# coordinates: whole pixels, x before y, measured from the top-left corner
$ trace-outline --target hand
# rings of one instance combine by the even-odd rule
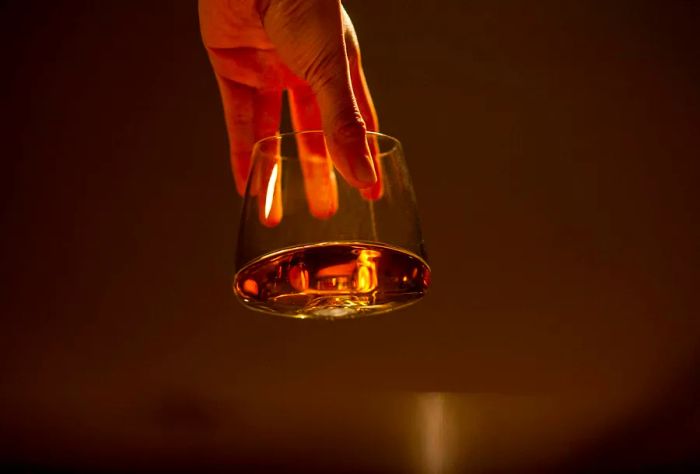
[[[287,88],[293,125],[296,131],[323,129],[331,159],[344,179],[369,199],[377,199],[381,192],[375,153],[371,153],[365,130],[377,131],[377,117],[362,69],[357,39],[350,19],[338,0],[199,0],[199,11],[202,36],[215,72],[222,98],[230,145],[231,161],[238,193],[243,194],[249,172],[252,146],[257,140],[278,133],[280,119],[282,90]],[[309,211],[316,217],[327,218],[336,212],[338,204],[335,176],[323,143],[309,143],[300,151]],[[318,155],[325,158],[319,165]],[[277,222],[262,222],[271,226]]]

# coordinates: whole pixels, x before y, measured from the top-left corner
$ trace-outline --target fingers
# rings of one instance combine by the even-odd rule
[[[366,124],[367,130],[375,132],[379,130],[377,114],[369,90],[362,65],[359,45],[352,22],[346,11],[342,10],[345,35],[345,42],[351,77],[352,85],[358,107]],[[371,200],[379,199],[383,192],[381,162],[379,158],[379,144],[376,136],[368,135],[367,139],[370,150],[375,171],[377,178],[377,182],[368,187],[360,189],[361,195],[365,198]]]
[[[254,143],[264,137],[275,135],[279,127],[281,108],[281,91],[258,91],[217,75],[217,79],[222,97],[226,124],[229,138],[231,163],[237,191],[244,195],[251,166],[251,155]],[[258,195],[259,213],[261,223],[270,227],[278,224],[282,217],[282,199],[280,183],[281,173],[281,160],[278,152],[261,155],[261,165],[257,167],[251,180],[249,192],[253,196]]]
[[[281,117],[281,102],[282,94],[281,90],[277,90],[267,91],[261,90],[254,93],[254,135],[255,141],[277,134],[279,128]]]
[[[367,130],[372,131],[378,131],[378,120],[377,115],[369,90],[361,64],[359,52],[356,48],[353,53],[349,54],[350,58],[349,62],[353,89],[359,109],[366,124]],[[375,136],[368,135],[367,139],[377,179],[375,183],[367,187],[360,190],[362,196],[367,199],[374,200],[379,199],[382,195],[383,189],[381,164],[379,158],[379,148],[377,140]]]
[[[308,206],[311,214],[316,218],[325,219],[334,215],[338,207],[338,199],[337,184],[334,170],[326,150],[325,142],[322,136],[314,134],[299,134],[297,138],[298,148]],[[293,126],[296,131],[317,130],[321,128],[321,115],[313,93],[310,87],[303,85],[289,90],[289,100]]]
[[[366,138],[366,131],[365,124],[354,100],[352,91],[345,79],[336,77],[331,80],[316,82],[312,83],[320,107],[324,131],[331,156],[339,171],[350,184],[359,188],[364,188],[376,182],[376,176]]]
[[[216,75],[222,99],[225,119],[229,140],[231,167],[233,171],[237,191],[242,196],[245,192],[246,183],[250,169],[252,147],[255,141],[254,122],[254,89],[239,84],[223,77]]]
[[[282,2],[270,2],[268,8],[263,11],[263,25],[280,56],[293,72],[308,82],[316,97],[320,110],[322,123],[331,157],[338,170],[351,185],[360,188],[366,187],[376,182],[376,176],[366,138],[366,128],[353,94],[346,48],[343,35],[342,11],[339,1],[319,0],[290,0]]]
[[[281,109],[281,91],[255,91],[254,96],[254,143],[264,138],[277,134],[279,128]],[[251,179],[250,186],[248,191],[251,196],[256,196],[258,192],[261,182],[261,176],[258,174]],[[271,152],[270,144],[265,145],[266,151]],[[255,155],[251,158],[255,159]]]

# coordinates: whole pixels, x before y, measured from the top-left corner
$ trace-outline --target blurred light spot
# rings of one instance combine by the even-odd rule
[[[243,289],[246,294],[254,295],[257,296],[258,294],[258,285],[256,281],[251,279],[246,279],[243,284]]]
[[[440,473],[445,471],[446,465],[446,449],[445,396],[441,393],[427,393],[422,395],[419,402],[420,416],[422,427],[422,437],[425,473]]]

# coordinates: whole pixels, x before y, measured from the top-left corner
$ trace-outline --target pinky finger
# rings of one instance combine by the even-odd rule
[[[240,195],[244,194],[249,173],[251,161],[250,157],[253,144],[255,140],[253,123],[254,117],[254,89],[237,83],[221,76],[217,75],[217,80],[222,98],[226,125],[229,139],[231,165],[237,190]]]

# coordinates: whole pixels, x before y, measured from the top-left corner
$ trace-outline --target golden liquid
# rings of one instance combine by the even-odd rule
[[[237,273],[234,284],[234,291],[243,302],[255,309],[293,317],[308,317],[337,319],[387,311],[415,302],[424,295],[430,283],[430,269],[422,259],[408,252],[382,245],[354,242],[332,242],[291,248],[267,255],[249,264]]]

